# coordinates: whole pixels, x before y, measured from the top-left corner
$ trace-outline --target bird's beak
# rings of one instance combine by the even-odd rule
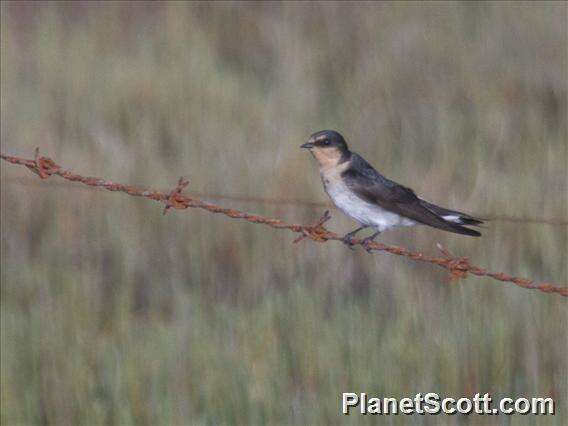
[[[314,147],[314,143],[310,142],[307,142],[300,146],[300,148],[310,149]]]

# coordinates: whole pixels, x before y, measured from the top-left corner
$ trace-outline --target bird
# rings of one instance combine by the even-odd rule
[[[332,130],[323,130],[312,134],[306,142],[300,147],[309,150],[317,162],[324,189],[336,207],[349,217],[359,223],[360,227],[346,234],[341,240],[350,247],[354,245],[353,236],[365,228],[371,228],[376,232],[359,242],[369,252],[369,243],[384,231],[398,227],[406,227],[421,224],[454,233],[477,237],[481,236],[479,231],[465,227],[482,225],[483,220],[464,213],[435,205],[417,196],[413,190],[384,177],[361,156],[350,150],[344,138],[339,132]]]

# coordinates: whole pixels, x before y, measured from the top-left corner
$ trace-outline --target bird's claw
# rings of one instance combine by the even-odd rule
[[[370,253],[374,250],[373,249],[370,245],[374,240],[380,233],[381,232],[377,232],[372,235],[366,238],[361,241],[361,246],[369,253]]]
[[[361,246],[369,253],[371,253],[373,249],[373,248],[369,246],[373,241],[373,239],[367,238],[361,242]]]
[[[352,250],[354,250],[353,245],[354,245],[353,238],[351,235],[347,235],[343,237],[342,242],[348,247]]]

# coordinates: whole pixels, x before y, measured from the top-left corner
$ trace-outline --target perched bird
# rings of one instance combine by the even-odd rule
[[[381,232],[396,227],[422,224],[450,232],[472,236],[481,236],[479,232],[462,225],[480,225],[484,221],[461,212],[439,207],[420,198],[410,189],[386,178],[379,173],[359,155],[350,151],[342,135],[333,130],[324,130],[313,134],[301,147],[309,150],[318,162],[320,174],[325,190],[337,208],[362,226],[345,235],[343,241],[349,246],[353,245],[352,238],[358,232],[371,226],[376,232],[363,240],[362,245],[367,248],[368,243],[376,238]]]

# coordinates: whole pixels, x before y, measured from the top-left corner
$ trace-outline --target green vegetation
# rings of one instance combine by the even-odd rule
[[[291,245],[293,235],[199,211],[174,211],[164,217],[156,203],[67,184],[56,178],[41,182],[25,170],[1,163],[0,420],[3,425],[46,424],[342,424],[346,423],[559,425],[567,423],[567,305],[563,298],[475,277],[448,284],[443,270],[390,255],[351,251],[336,243]],[[261,197],[326,200],[313,160],[298,147],[312,132],[330,127],[338,130],[385,175],[414,188],[430,200],[476,214],[567,219],[567,7],[565,3],[384,3],[380,4],[172,3],[1,3],[1,151],[31,157],[36,146],[62,165],[82,173],[156,189],[172,188],[181,174],[190,180],[189,191]],[[383,241],[434,253],[437,242],[489,269],[567,285],[568,227],[493,221],[478,240],[420,227],[385,233]],[[552,417],[341,417],[341,391],[398,397],[431,391],[453,397],[489,392],[494,397],[555,396],[559,413]],[[320,216],[323,209],[224,201],[227,206],[307,224]],[[355,226],[334,209],[330,229],[344,233]]]

